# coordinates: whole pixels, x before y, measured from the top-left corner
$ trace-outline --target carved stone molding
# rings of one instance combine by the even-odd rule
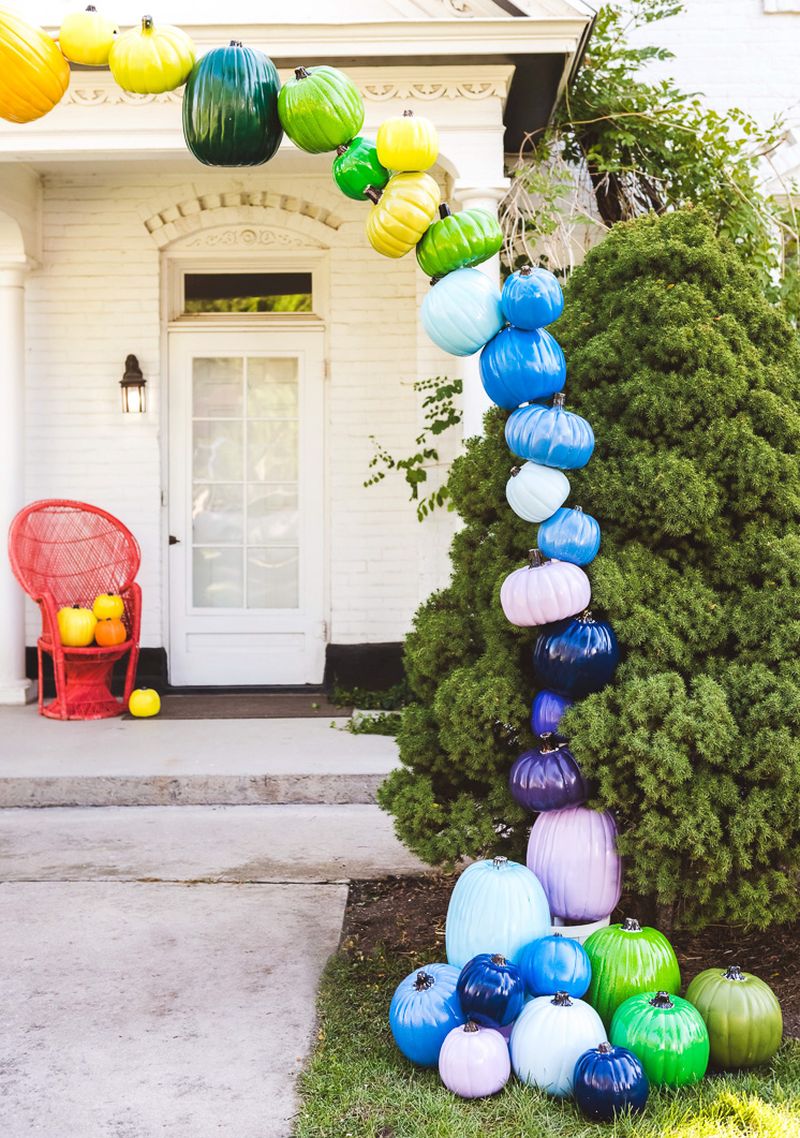
[[[199,231],[175,243],[182,249],[200,250],[205,249],[246,249],[265,248],[290,249],[319,247],[318,243],[312,241],[299,234],[288,231],[259,226],[233,226],[207,229]]]
[[[118,105],[181,104],[183,96],[183,89],[160,94],[137,94],[125,91],[114,85],[87,87],[71,85],[61,102],[83,106]]]

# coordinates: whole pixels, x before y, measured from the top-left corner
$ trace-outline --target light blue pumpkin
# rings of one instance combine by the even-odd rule
[[[563,472],[552,467],[527,462],[521,467],[514,468],[506,486],[506,497],[509,504],[516,514],[524,520],[531,522],[543,522],[558,510],[570,493],[570,484]]]
[[[509,323],[520,329],[533,329],[540,328],[555,321],[563,312],[564,302],[562,290],[554,274],[540,267],[523,266],[520,270],[510,275],[505,282],[502,295],[502,303],[505,316]]]
[[[560,992],[552,996],[540,996],[527,1003],[514,1025],[510,1040],[511,1062],[517,1077],[524,1083],[537,1087],[554,1096],[563,1097],[572,1094],[575,1065],[585,1051],[607,1041],[605,1028],[598,1014],[588,1003]]]
[[[451,895],[446,918],[446,952],[449,963],[461,968],[476,956],[483,953],[498,954],[515,964],[518,955],[529,942],[550,932],[551,923],[549,907],[538,878],[523,865],[500,856],[493,859],[472,863],[460,876]]]
[[[489,398],[500,407],[512,410],[523,404],[547,398],[562,389],[566,376],[566,365],[563,352],[556,340],[545,330],[529,331],[507,326],[485,345],[480,358],[480,371],[482,383]]]
[[[504,323],[498,290],[487,275],[474,268],[464,268],[448,274],[430,288],[421,306],[421,318],[426,333],[437,346],[454,356],[468,356],[474,354],[496,335]]]
[[[561,507],[541,524],[537,537],[537,545],[547,558],[571,562],[580,566],[588,565],[597,555],[601,542],[601,532],[599,524],[592,516],[584,513],[580,506],[572,508]]]
[[[594,433],[588,421],[580,416],[564,409],[564,394],[560,392],[554,396],[551,408],[536,404],[518,408],[510,415],[505,426],[505,437],[509,448],[516,456],[535,462],[563,469],[577,469],[585,466],[593,453],[595,442]]]
[[[587,953],[579,941],[558,932],[534,941],[524,949],[520,957],[519,967],[527,992],[534,996],[551,995],[564,990],[570,997],[581,998],[587,993],[591,980],[591,963]]]

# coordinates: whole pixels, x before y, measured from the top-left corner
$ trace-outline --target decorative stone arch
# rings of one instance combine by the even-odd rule
[[[143,216],[145,228],[159,249],[173,248],[179,243],[183,248],[242,247],[256,247],[270,245],[276,248],[306,247],[324,249],[336,244],[338,232],[344,220],[325,207],[297,197],[268,190],[199,193]]]

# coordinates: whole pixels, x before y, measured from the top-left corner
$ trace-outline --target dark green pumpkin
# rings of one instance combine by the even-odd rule
[[[617,1007],[630,997],[643,992],[657,990],[678,993],[681,982],[679,966],[673,949],[666,937],[654,928],[640,926],[638,921],[628,918],[624,922],[596,930],[585,940],[584,947],[591,963],[592,975],[590,986],[585,998],[597,1011],[608,1030]]]
[[[375,143],[371,140],[357,136],[349,144],[338,147],[338,155],[333,164],[333,177],[339,189],[347,196],[355,200],[368,200],[365,190],[370,187],[380,191],[389,180],[390,172],[379,162]]]
[[[477,265],[487,260],[499,251],[504,241],[498,219],[483,209],[470,209],[453,214],[447,205],[441,205],[440,218],[432,224],[416,247],[417,259],[421,269],[431,278],[439,278],[459,269]]]
[[[724,1070],[756,1066],[769,1061],[780,1046],[783,1028],[781,1007],[771,988],[756,976],[743,971],[736,965],[726,969],[714,968],[705,970],[693,979],[685,996],[699,1011],[709,1032],[712,1064]]]
[[[609,1035],[610,1041],[614,1046],[626,1048],[634,1053],[640,1061],[651,1084],[676,1087],[696,1082],[704,1076],[708,1065],[710,1048],[707,1028],[698,1010],[685,999],[660,991],[633,996],[620,1005],[614,1014]]]
[[[213,49],[197,62],[188,79],[183,100],[183,128],[185,141],[191,152],[205,165],[236,167],[260,165],[269,160],[278,150],[283,134],[278,113],[279,76],[273,62],[262,51],[244,47],[237,41],[231,41],[230,46]]]
[[[324,65],[313,68],[297,68],[293,79],[288,80],[280,91],[278,109],[283,129],[295,145],[311,154],[336,150],[352,141],[358,134],[364,120],[364,105],[358,88],[347,75],[333,67]]]

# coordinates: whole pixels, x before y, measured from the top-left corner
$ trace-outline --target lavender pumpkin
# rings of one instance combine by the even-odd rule
[[[566,921],[589,922],[601,919],[613,911],[621,896],[621,862],[616,846],[617,828],[611,813],[594,811],[583,806],[577,806],[540,814],[532,828],[527,851],[527,866],[541,882],[553,914]]]
[[[511,1068],[508,1044],[498,1030],[480,1026],[474,1022],[468,1022],[464,1025],[454,1028],[446,1037],[439,1055],[439,1074],[444,1085],[453,1093],[462,1098],[471,1099],[489,1096],[499,1092],[505,1085],[510,1075]]]

